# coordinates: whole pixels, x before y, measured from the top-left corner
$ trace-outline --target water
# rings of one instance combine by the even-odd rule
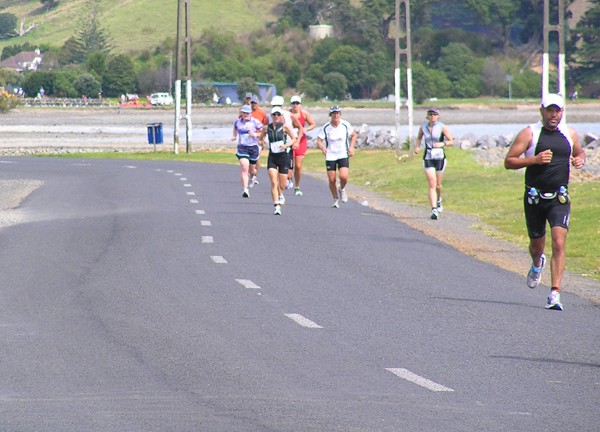
[[[450,131],[456,139],[469,135],[473,135],[478,138],[485,135],[497,136],[506,135],[515,135],[527,125],[522,123],[507,124],[456,124],[448,125]],[[232,134],[232,127],[214,127],[212,128],[192,128],[192,135],[194,142],[230,141]],[[600,123],[569,123],[569,127],[575,128],[581,136],[587,133],[593,133],[600,136]],[[395,129],[394,125],[388,126],[374,125],[369,127],[370,132],[374,133],[381,129]],[[400,125],[400,136],[408,136],[408,125]],[[315,139],[319,129],[319,126],[307,134],[310,137]],[[413,137],[417,135],[418,129],[418,125],[413,128]],[[354,125],[357,130],[361,125]],[[169,131],[165,129],[165,134]]]

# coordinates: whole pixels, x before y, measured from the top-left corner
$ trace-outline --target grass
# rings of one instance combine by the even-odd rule
[[[444,179],[444,197],[452,211],[477,216],[485,223],[496,228],[494,235],[525,248],[528,242],[524,221],[522,200],[523,186],[523,172],[507,171],[501,166],[486,168],[477,163],[469,152],[451,148],[447,150],[449,164]],[[396,201],[427,205],[427,186],[420,157],[407,158],[398,163],[395,152],[378,150],[356,152],[352,160],[350,182]],[[572,201],[571,227],[567,244],[567,270],[600,280],[600,180],[581,183],[571,183],[570,190]],[[237,164],[233,150],[227,151],[208,151],[176,155],[169,152],[127,153],[94,153],[59,155],[63,157],[115,159],[162,160],[215,163]],[[318,172],[325,169],[321,152],[309,151],[304,163],[305,169]]]
[[[162,44],[167,38],[176,41],[177,7],[177,0],[101,0],[102,13],[101,23],[113,42],[114,52],[118,54],[151,49]],[[56,8],[47,11],[38,0],[0,0],[1,13],[11,13],[17,16],[18,20],[25,19],[25,28],[35,23],[38,27],[25,36],[0,41],[0,50],[5,47],[28,42],[32,44],[48,44],[61,47],[67,39],[79,31],[79,22],[89,0],[61,0]],[[264,28],[265,22],[276,19],[272,9],[279,3],[275,0],[231,0],[225,5],[218,1],[190,1],[190,32],[193,38],[197,38],[206,29],[212,28],[245,33]]]

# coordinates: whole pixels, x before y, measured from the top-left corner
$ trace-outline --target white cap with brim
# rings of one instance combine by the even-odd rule
[[[541,105],[543,108],[547,108],[553,105],[557,106],[559,109],[563,109],[564,105],[564,99],[561,95],[557,94],[547,94],[542,100]]]
[[[272,108],[271,113],[272,114],[281,114],[283,113],[281,108],[277,106],[276,106]]]
[[[245,105],[241,107],[240,111],[243,113],[250,113],[252,112],[252,108],[248,105]]]
[[[293,104],[295,102],[301,103],[302,101],[301,97],[299,95],[295,95],[291,97],[290,102],[291,103]]]
[[[271,105],[274,106],[283,106],[284,104],[284,98],[281,96],[274,96],[271,101]]]

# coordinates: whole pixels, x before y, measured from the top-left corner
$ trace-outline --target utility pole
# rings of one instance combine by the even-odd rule
[[[557,62],[558,76],[558,89],[555,91],[564,98],[566,95],[565,70],[565,54],[564,33],[565,29],[564,24],[564,0],[548,0],[544,0],[543,44],[542,75],[542,97],[550,93],[549,86],[550,86],[549,73],[550,64],[549,55],[549,42],[551,33],[556,32],[558,36],[558,58]],[[558,22],[553,24],[551,22],[551,10],[550,1],[554,3],[556,9],[554,9]]]
[[[401,88],[400,71],[400,61],[401,55],[405,55],[407,67],[406,69],[407,81],[407,98],[409,139],[411,154],[413,149],[413,103],[412,80],[411,55],[411,47],[410,4],[410,0],[396,0],[395,7],[395,107],[396,129],[396,134],[398,141],[398,153],[401,147],[400,136],[400,115],[401,103],[400,92]],[[401,34],[400,17],[401,4],[404,4],[405,24],[405,48],[400,49],[400,38]]]
[[[178,0],[177,21],[177,55],[176,70],[175,93],[175,114],[174,137],[174,153],[179,154],[179,130],[181,95],[181,82],[184,77],[186,81],[186,152],[190,154],[192,150],[191,141],[191,132],[192,128],[191,117],[192,91],[191,80],[191,46],[190,23],[190,6],[191,0]],[[183,52],[185,47],[185,63]]]

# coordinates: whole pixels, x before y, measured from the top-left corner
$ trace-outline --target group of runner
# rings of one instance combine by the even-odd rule
[[[269,151],[267,166],[271,187],[275,215],[281,215],[281,209],[285,202],[284,189],[294,189],[294,196],[302,196],[301,185],[303,162],[308,148],[307,133],[317,127],[310,113],[302,107],[302,98],[295,94],[290,100],[290,110],[283,109],[284,98],[276,95],[271,101],[270,117],[258,105],[258,98],[251,94],[247,94],[239,116],[234,122],[232,140],[238,142],[236,155],[241,167],[242,196],[248,199],[250,195],[249,188],[258,183],[257,177],[261,148],[266,145]],[[332,207],[339,208],[339,201],[347,202],[348,198],[345,188],[348,180],[349,170],[349,159],[354,153],[357,135],[351,124],[341,118],[341,108],[336,105],[330,108],[330,120],[324,124],[317,136],[317,146],[325,155],[330,190],[334,201]]]
[[[525,169],[524,213],[530,243],[529,250],[532,262],[527,278],[527,285],[533,289],[539,284],[545,263],[546,225],[550,224],[552,241],[551,276],[551,290],[546,303],[546,309],[564,310],[560,298],[560,289],[566,261],[565,245],[570,221],[570,202],[568,187],[571,166],[580,169],[585,165],[585,152],[575,131],[563,122],[564,98],[557,94],[548,94],[542,100],[540,108],[541,120],[524,128],[516,137],[507,153],[504,164],[507,169]],[[260,152],[259,143],[266,142],[269,146],[268,168],[275,214],[281,215],[281,206],[285,204],[284,190],[294,171],[295,194],[301,196],[300,185],[302,162],[307,149],[306,132],[316,127],[309,114],[300,107],[301,97],[295,96],[291,98],[292,110],[283,110],[283,97],[276,96],[271,103],[271,119],[249,119],[254,110],[248,105],[242,106],[240,119],[235,121],[233,139],[239,139],[237,154],[242,170],[243,197],[249,197],[248,182],[255,181]],[[335,104],[329,109],[330,120],[321,127],[315,143],[325,156],[329,188],[334,201],[332,207],[339,208],[340,203],[349,200],[345,190],[349,172],[349,159],[354,153],[357,135],[351,124],[341,118],[341,108]],[[440,110],[434,106],[427,110],[426,120],[419,128],[415,153],[423,149],[423,166],[429,186],[428,196],[431,207],[431,219],[438,220],[442,211],[442,179],[446,164],[445,147],[453,144],[453,138],[447,126],[440,121]]]

